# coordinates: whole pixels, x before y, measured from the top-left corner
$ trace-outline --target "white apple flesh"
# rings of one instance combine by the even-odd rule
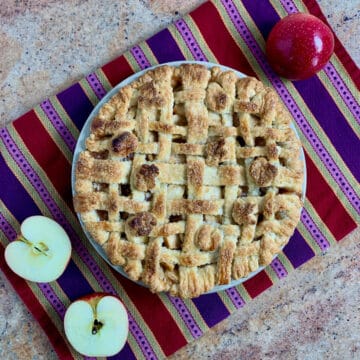
[[[72,303],[68,308],[65,314],[64,321],[64,326],[66,337],[75,350],[83,355],[91,357],[101,357],[112,356],[118,353],[124,346],[126,342],[128,334],[128,316],[125,307],[119,299],[112,295],[100,294],[95,294],[82,298]]]
[[[36,282],[50,282],[55,280],[61,276],[65,269],[69,261],[71,254],[71,243],[68,236],[64,230],[58,223],[51,219],[43,216],[32,216],[24,220],[21,226],[21,234],[18,239],[8,244],[5,250],[5,259],[11,270],[24,279]]]

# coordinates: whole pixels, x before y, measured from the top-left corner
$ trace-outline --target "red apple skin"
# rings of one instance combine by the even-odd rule
[[[109,296],[116,298],[118,300],[123,304],[122,300],[117,296],[109,293],[101,292],[95,292],[83,296],[75,300],[74,302],[77,301],[85,301],[96,307],[97,303],[104,297]]]
[[[276,73],[281,76],[293,80],[302,80],[312,76],[324,67],[329,60],[334,50],[334,37],[332,32],[328,26],[315,16],[305,13],[295,13],[287,16],[278,22],[271,31],[266,43],[266,52],[268,60],[271,66]]]
[[[93,293],[92,293],[82,296],[76,300],[76,301],[80,300],[89,302],[90,300],[99,299],[99,300],[104,297],[107,296],[112,296],[120,300],[116,295],[111,294],[103,292],[95,292]]]

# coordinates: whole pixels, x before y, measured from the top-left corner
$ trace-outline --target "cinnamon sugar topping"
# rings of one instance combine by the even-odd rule
[[[135,151],[138,145],[138,141],[135,135],[129,132],[125,131],[116,137],[112,140],[112,148],[113,152],[120,156],[126,157]]]

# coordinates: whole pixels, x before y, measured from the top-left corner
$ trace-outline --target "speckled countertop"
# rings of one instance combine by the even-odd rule
[[[48,0],[9,1],[0,0],[0,125],[4,125],[31,108],[45,98],[60,91],[136,43],[164,27],[174,19],[196,7],[203,1],[159,0],[128,1],[68,0],[64,1]],[[323,255],[314,258],[299,269],[255,299],[196,341],[175,353],[170,359],[252,359],[360,359],[360,230],[358,229]],[[0,271],[0,359],[56,359],[56,355],[52,349],[45,335],[29,313]],[[360,64],[360,0],[319,0],[320,5],[337,35],[358,65]]]

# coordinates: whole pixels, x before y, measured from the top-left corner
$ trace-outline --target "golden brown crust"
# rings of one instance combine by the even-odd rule
[[[231,281],[232,268],[232,264],[234,256],[234,254],[236,246],[234,241],[228,240],[226,241],[225,241],[219,252],[219,259],[217,272],[218,282],[220,285],[227,284]]]
[[[198,161],[188,160],[187,167],[187,172],[188,184],[194,188],[195,188],[195,193],[197,189],[198,189],[203,185],[204,169],[204,164],[200,161]]]
[[[145,84],[141,87],[141,94],[138,99],[139,105],[142,107],[162,107],[165,103],[165,98],[161,95],[159,87],[155,85],[154,81],[152,81]]]
[[[151,213],[145,212],[140,212],[128,218],[125,229],[127,230],[127,232],[133,236],[148,236],[156,224],[157,223],[156,219]]]
[[[155,187],[155,182],[156,178],[159,174],[159,170],[157,166],[153,164],[149,165],[147,164],[143,164],[139,169],[136,175],[135,186],[138,190],[142,191],[146,191],[151,190]]]
[[[276,176],[278,172],[277,168],[273,165],[268,162],[264,157],[260,157],[253,160],[253,161],[250,166],[249,171],[250,176],[252,177],[256,184],[262,187],[267,186],[268,186],[272,183]]]
[[[238,78],[233,71],[222,71],[218,66],[210,69],[198,64],[186,64],[178,67],[162,66],[149,71],[118,91],[99,111],[92,121],[89,136],[86,140],[86,151],[82,152],[77,160],[74,205],[91,237],[102,246],[111,262],[122,267],[131,279],[143,281],[154,292],[167,291],[172,295],[186,298],[198,296],[214,287],[246,276],[260,266],[267,265],[289,240],[300,218],[303,171],[299,156],[301,144],[290,127],[291,118],[274,91],[254,78]]]
[[[257,223],[257,218],[255,212],[256,208],[257,208],[256,204],[248,202],[248,201],[241,199],[237,199],[234,203],[232,213],[233,220],[238,224],[240,225],[247,224],[251,224],[253,225]]]
[[[131,133],[126,131],[127,132],[123,132],[112,139],[111,146],[112,150],[116,155],[120,156],[125,157],[134,152],[135,151],[138,144],[138,141],[135,135]]]
[[[207,105],[210,110],[218,112],[222,112],[224,110],[229,107],[230,100],[228,96],[224,90],[219,84],[215,83],[211,83],[208,87],[208,89],[206,95],[206,101]]]
[[[174,200],[169,203],[168,207],[168,211],[172,214],[204,214],[215,215],[219,213],[222,201],[198,200],[179,199],[181,200]]]
[[[196,243],[200,250],[207,251],[213,251],[217,249],[221,241],[221,234],[219,230],[215,229],[210,225],[206,224],[201,227],[198,232],[196,240]]]
[[[218,138],[220,139],[215,139],[211,141],[206,144],[206,161],[207,165],[212,166],[216,166],[219,162],[223,161],[227,153],[225,145],[225,139],[222,137]]]

